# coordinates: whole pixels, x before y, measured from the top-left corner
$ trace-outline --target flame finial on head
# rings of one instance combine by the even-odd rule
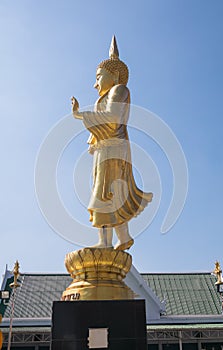
[[[118,49],[115,34],[112,38],[112,39],[109,51],[109,55],[110,59],[118,59],[119,57],[119,53]]]
[[[119,58],[119,53],[115,36],[113,36],[112,39],[109,52],[109,59],[107,59],[103,61],[98,65],[97,69],[99,68],[103,68],[110,72],[111,73],[118,72],[119,74],[119,79],[118,84],[122,84],[126,85],[128,81],[128,76],[129,76],[128,72],[128,68],[126,64],[122,61]]]

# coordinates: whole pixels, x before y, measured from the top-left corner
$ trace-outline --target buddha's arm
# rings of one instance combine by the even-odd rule
[[[125,110],[126,106],[129,102],[129,92],[128,88],[124,85],[117,85],[112,88],[108,94],[108,98],[107,100],[105,109],[102,111],[83,111],[85,112],[72,111],[75,118],[84,120],[84,123],[88,124],[88,127],[99,124],[111,123],[119,123],[124,110]]]
[[[81,112],[75,111],[73,112],[71,113],[73,113],[73,117],[76,119],[84,120],[83,119],[83,114]]]

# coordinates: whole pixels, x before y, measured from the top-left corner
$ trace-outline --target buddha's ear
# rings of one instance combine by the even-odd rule
[[[119,84],[119,72],[117,71],[116,70],[113,74],[115,85]]]

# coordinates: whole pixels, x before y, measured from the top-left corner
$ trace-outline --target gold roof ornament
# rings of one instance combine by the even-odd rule
[[[14,276],[14,280],[10,285],[11,288],[15,288],[20,287],[20,285],[17,281],[20,274],[19,271],[19,266],[20,268],[18,260],[16,260],[13,271]]]
[[[216,275],[217,279],[217,282],[215,283],[216,285],[221,284],[223,283],[222,278],[222,268],[221,270],[220,264],[217,260],[215,263],[215,270],[212,272]]]
[[[214,272],[215,274],[223,272],[222,271],[220,265],[220,264],[217,260],[215,263],[215,268]]]
[[[119,53],[116,38],[117,37],[113,36],[112,39],[109,51],[109,59],[107,59],[103,61],[98,65],[97,69],[99,68],[103,68],[113,74],[117,72],[119,73],[119,84],[122,84],[126,85],[128,81],[129,74],[127,65],[122,61],[119,58]]]

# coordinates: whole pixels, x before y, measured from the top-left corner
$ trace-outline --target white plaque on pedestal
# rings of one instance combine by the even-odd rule
[[[88,346],[90,349],[97,348],[108,348],[108,328],[89,328]]]

